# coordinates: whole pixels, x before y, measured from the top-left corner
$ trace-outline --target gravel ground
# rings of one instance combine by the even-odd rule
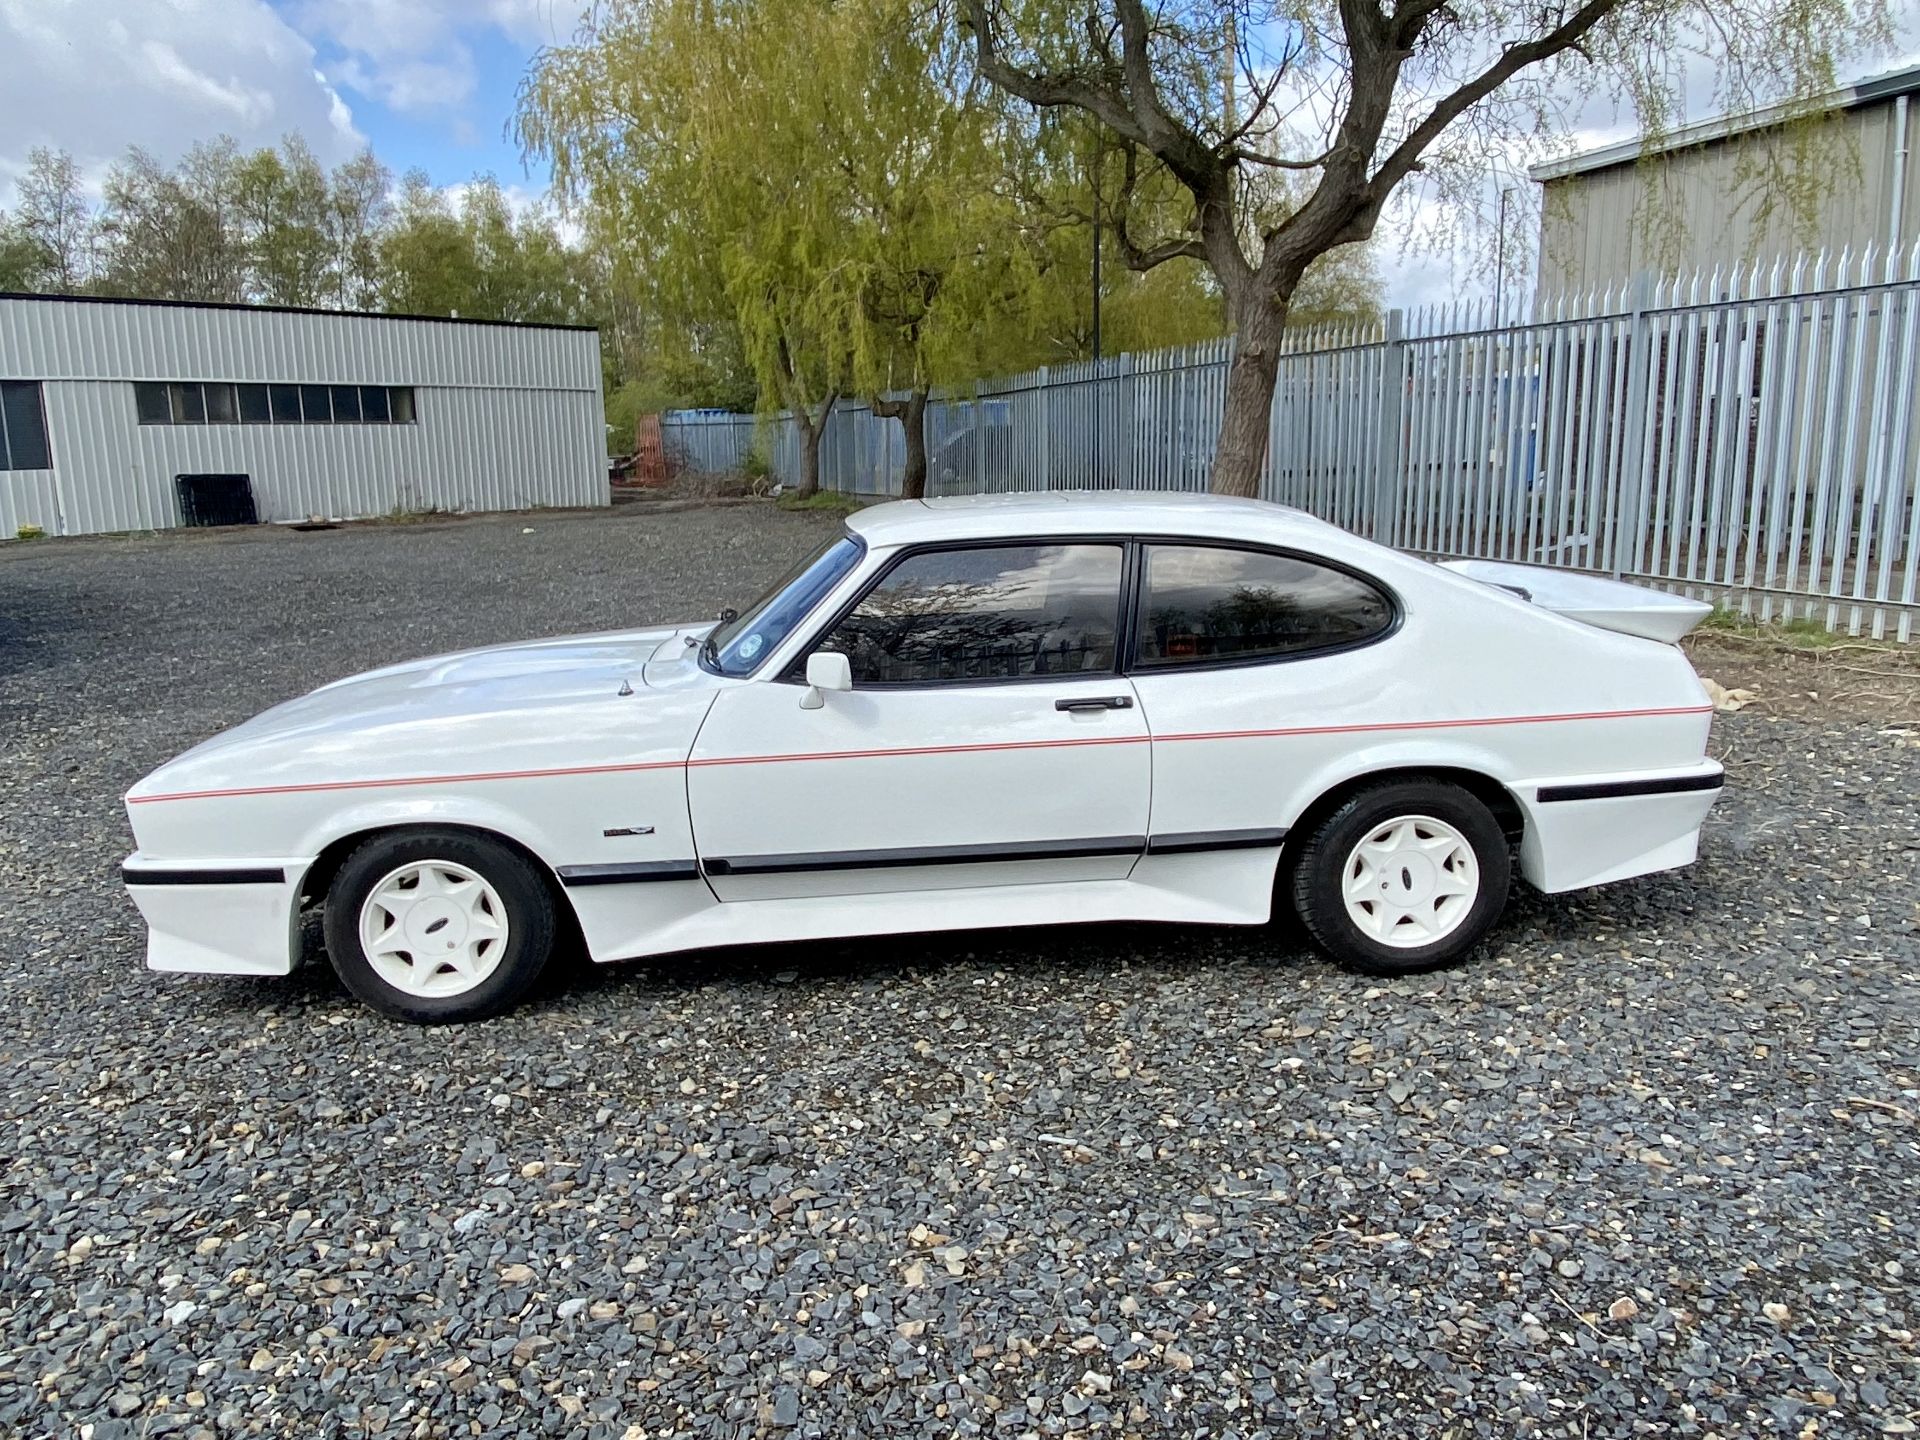
[[[1912,1433],[1920,1418],[1915,1114],[1920,1113],[1920,726],[1834,707],[1723,716],[1716,734],[1734,777],[1693,870],[1553,900],[1520,894],[1484,956],[1452,974],[1381,984],[1346,976],[1280,933],[1137,926],[781,947],[563,975],[513,1017],[430,1032],[385,1022],[350,1002],[321,965],[279,982],[151,977],[114,868],[128,842],[118,794],[148,768],[211,731],[325,679],[407,655],[545,633],[696,616],[755,590],[832,521],[739,509],[6,546],[0,573],[0,1434],[114,1436],[1207,1435],[1586,1436]]]

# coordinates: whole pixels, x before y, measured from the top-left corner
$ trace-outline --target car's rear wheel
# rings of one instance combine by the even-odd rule
[[[544,876],[516,850],[483,835],[460,830],[424,829],[379,834],[352,851],[336,876],[324,907],[328,957],[342,981],[360,1000],[388,1016],[428,1024],[482,1019],[510,1008],[539,975],[552,953],[557,925],[552,896]]]
[[[1388,781],[1356,791],[1316,825],[1297,857],[1291,873],[1292,900],[1304,924],[1322,948],[1351,968],[1374,974],[1416,973],[1450,964],[1465,956],[1484,936],[1504,906],[1510,881],[1509,845],[1497,820],[1481,800],[1455,785],[1435,780]]]

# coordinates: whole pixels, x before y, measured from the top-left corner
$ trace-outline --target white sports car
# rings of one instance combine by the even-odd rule
[[[321,908],[329,958],[353,993],[386,1014],[422,1022],[474,1019],[511,1006],[569,930],[602,962],[741,943],[973,927],[1125,920],[1258,924],[1290,904],[1325,950],[1366,972],[1414,972],[1462,957],[1498,918],[1513,871],[1553,893],[1688,864],[1724,774],[1705,754],[1711,706],[1677,641],[1707,609],[1696,602],[1566,572],[1480,562],[1433,566],[1282,507],[1188,495],[1049,494],[885,504],[865,511],[755,603],[714,623],[508,645],[410,662],[326,685],[199,745],[142,780],[125,797],[138,845],[123,876],[150,929],[148,965],[166,971],[279,976],[296,962],[302,911]]]

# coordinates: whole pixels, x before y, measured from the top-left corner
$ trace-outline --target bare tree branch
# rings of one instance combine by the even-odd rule
[[[1130,222],[1138,181],[1138,158],[1136,146],[1126,145],[1123,151],[1122,180],[1118,205],[1108,208],[1114,238],[1129,268],[1142,273],[1177,258],[1209,259],[1206,248],[1199,238],[1190,234],[1147,245],[1140,244],[1131,233]]]
[[[1293,171],[1308,171],[1322,168],[1335,152],[1331,149],[1311,158],[1297,160],[1269,155],[1262,152],[1237,147],[1226,152],[1226,158],[1235,161],[1242,161],[1270,168]]]
[[[1623,0],[1589,0],[1552,29],[1534,39],[1504,46],[1497,60],[1474,78],[1435,104],[1433,108],[1388,155],[1369,180],[1370,195],[1361,215],[1370,228],[1394,187],[1416,167],[1421,156],[1457,118],[1526,67],[1573,47],[1599,22],[1619,7]]]

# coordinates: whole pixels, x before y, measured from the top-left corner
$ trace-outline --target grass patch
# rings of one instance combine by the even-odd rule
[[[1750,640],[1794,651],[1821,652],[1844,646],[1851,648],[1903,648],[1888,642],[1878,642],[1833,631],[1817,620],[1807,617],[1780,619],[1764,623],[1724,607],[1716,607],[1698,628],[1700,632],[1727,638]]]
[[[376,522],[393,525],[409,525],[447,517],[453,513],[439,506],[413,507],[399,502],[386,513],[374,518]]]
[[[805,499],[792,495],[778,496],[777,504],[784,510],[800,512],[820,512],[846,514],[863,508],[866,502],[860,498],[835,491],[820,490]]]

